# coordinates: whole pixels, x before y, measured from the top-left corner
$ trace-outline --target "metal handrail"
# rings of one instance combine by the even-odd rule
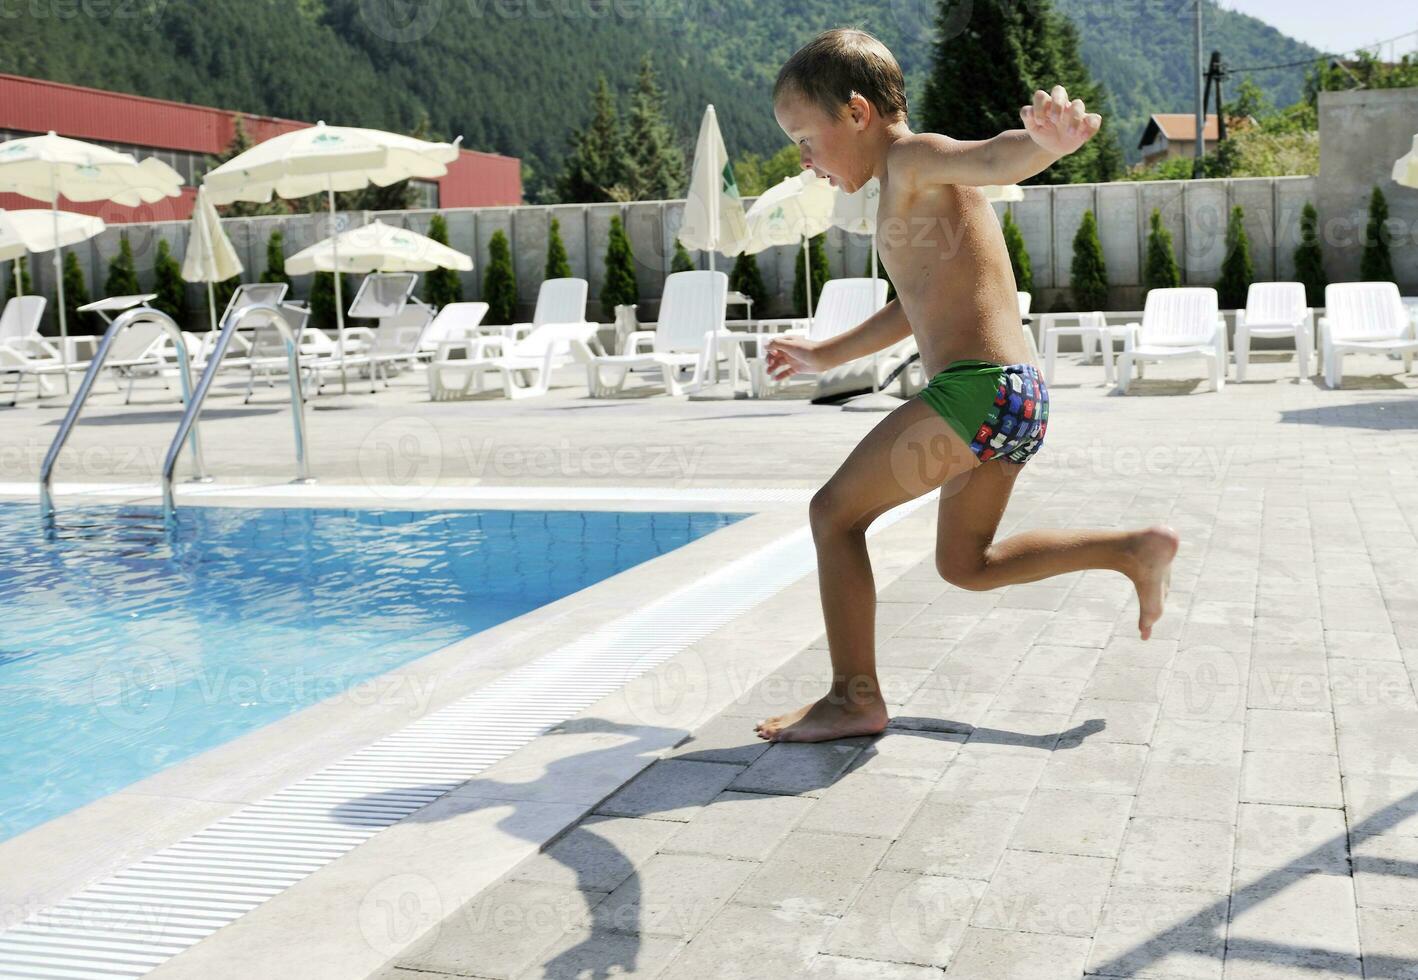
[[[294,425],[298,483],[313,482],[309,475],[305,453],[304,400],[300,372],[298,338],[278,306],[262,303],[251,303],[231,312],[224,321],[196,390],[189,402],[165,457],[162,473],[163,514],[165,522],[170,523],[175,513],[173,486],[174,473],[184,440],[195,427],[197,419],[233,334],[247,317],[255,313],[267,314],[281,333],[286,346]]]
[[[109,326],[61,423],[59,430],[42,463],[40,478],[40,503],[42,519],[47,522],[53,519],[55,508],[52,495],[52,478],[54,467],[115,340],[123,330],[136,323],[146,321],[157,322],[169,334],[177,351],[182,400],[190,405],[192,392],[190,371],[191,361],[188,353],[186,339],[179,327],[168,315],[152,307],[141,306],[122,312]],[[198,433],[194,425],[189,432],[198,480],[202,479],[204,466]]]

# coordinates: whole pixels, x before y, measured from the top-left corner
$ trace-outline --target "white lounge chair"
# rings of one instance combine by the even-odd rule
[[[564,277],[544,280],[540,284],[532,321],[503,325],[482,325],[481,330],[485,333],[496,333],[512,339],[518,339],[526,335],[539,326],[555,323],[586,323],[586,307],[588,284],[585,279],[574,277]]]
[[[1075,313],[1045,314],[1040,322],[1044,343],[1043,366],[1045,384],[1053,384],[1058,348],[1058,339],[1064,336],[1078,336],[1081,342],[1084,358],[1091,361],[1095,345],[1102,349],[1105,383],[1111,384],[1113,380],[1112,345],[1104,313],[1100,311]],[[1059,320],[1066,317],[1074,318],[1075,323],[1060,325]]]
[[[672,396],[684,395],[704,384],[717,351],[715,335],[725,331],[725,315],[728,275],[721,271],[697,270],[673,273],[666,278],[659,319],[654,330],[635,331],[627,336],[625,352],[613,356],[572,348],[586,365],[590,397],[609,397],[622,390],[631,370],[645,367],[661,375],[666,389]]]
[[[126,328],[115,340],[102,366],[115,374],[120,391],[127,380],[125,404],[129,403],[136,378],[142,373],[160,373],[169,366],[162,353],[166,332],[161,325],[150,320],[141,320]],[[43,339],[22,347],[12,344],[0,346],[0,374],[15,374],[15,386],[10,404],[16,404],[26,375],[36,379],[37,396],[42,397],[60,393],[49,389],[48,382],[66,371],[82,373],[88,370],[92,361],[72,362],[65,366],[58,350]]]
[[[47,302],[46,297],[35,295],[11,297],[0,314],[0,345],[26,345],[30,340],[39,338],[40,325]]]
[[[1153,288],[1147,295],[1141,324],[1129,324],[1125,327],[1124,346],[1118,362],[1118,390],[1125,394],[1135,366],[1147,361],[1164,361],[1176,359],[1201,358],[1207,361],[1214,392],[1222,391],[1226,367],[1226,326],[1219,314],[1217,291],[1210,287]]]
[[[482,329],[481,324],[489,309],[489,304],[484,302],[457,302],[444,305],[420,338],[420,349],[436,354],[444,342],[468,340],[479,335]]]
[[[1270,337],[1290,336],[1295,339],[1299,377],[1303,380],[1312,374],[1311,359],[1314,348],[1313,310],[1306,305],[1305,285],[1297,282],[1256,282],[1249,286],[1245,308],[1236,310],[1234,355],[1237,381],[1245,381],[1250,352],[1251,336]]]
[[[548,323],[537,327],[524,337],[515,341],[501,337],[482,337],[464,341],[448,341],[442,345],[439,356],[428,366],[427,377],[431,400],[449,400],[500,389],[508,398],[517,399],[542,395],[548,391],[552,372],[558,366],[597,354],[596,323]],[[462,360],[447,356],[460,347],[467,354]]]
[[[885,279],[857,278],[830,279],[824,284],[806,333],[809,340],[824,341],[853,329],[869,318],[886,304],[887,284]],[[882,351],[835,366],[819,373],[798,372],[781,381],[769,377],[764,369],[764,358],[758,358],[759,377],[754,379],[755,394],[768,395],[798,381],[812,381],[815,385],[814,398],[821,398],[866,388],[877,391],[900,360],[899,342],[888,351]],[[760,337],[760,351],[764,345],[775,335],[763,333]]]
[[[1411,373],[1413,352],[1418,349],[1418,341],[1414,337],[1414,326],[1402,301],[1396,284],[1389,282],[1361,282],[1328,285],[1325,292],[1326,312],[1319,320],[1319,339],[1324,376],[1327,387],[1336,388],[1342,386],[1343,358],[1346,353],[1396,353],[1402,355],[1404,373]]]

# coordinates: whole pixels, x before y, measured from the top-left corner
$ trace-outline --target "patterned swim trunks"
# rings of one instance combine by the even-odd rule
[[[1048,390],[1038,369],[1026,363],[1004,365],[984,360],[969,359],[953,361],[929,381],[918,396],[945,419],[982,462],[998,456],[1018,464],[1026,463],[1040,448],[1046,431],[1049,408]]]

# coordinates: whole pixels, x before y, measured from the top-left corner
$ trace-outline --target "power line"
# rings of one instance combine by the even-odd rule
[[[1329,58],[1337,58],[1345,55],[1380,47],[1385,44],[1400,40],[1407,37],[1418,35],[1418,29],[1380,40],[1339,53],[1321,53],[1312,57],[1291,62],[1269,65],[1241,67],[1237,68],[1225,67],[1224,71],[1228,74],[1280,69],[1306,65]]]

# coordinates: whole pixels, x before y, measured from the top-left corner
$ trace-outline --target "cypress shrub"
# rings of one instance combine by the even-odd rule
[[[1217,288],[1221,308],[1238,309],[1245,305],[1248,290],[1254,279],[1254,267],[1249,251],[1248,237],[1245,231],[1243,210],[1242,206],[1234,206],[1229,219],[1226,235],[1226,251]]]
[[[569,278],[571,273],[568,256],[560,234],[559,219],[551,218],[544,279]]]
[[[816,310],[822,288],[829,277],[829,269],[824,246],[825,234],[820,234],[809,239],[808,252],[812,278],[812,293],[813,309]],[[794,263],[795,273],[793,299],[795,311],[804,317],[807,311],[804,270],[800,252]]]
[[[729,277],[729,289],[742,293],[752,299],[754,307],[762,317],[768,295],[755,254],[741,253],[736,258]],[[679,245],[676,258],[678,259],[678,251],[682,251],[683,247]]]
[[[516,282],[508,238],[501,229],[494,233],[489,241],[489,260],[484,274],[482,299],[489,304],[487,323],[504,324],[513,322],[516,306]]]
[[[1143,283],[1145,290],[1180,286],[1180,276],[1173,250],[1171,234],[1162,223],[1160,210],[1154,209],[1151,216]]]
[[[127,234],[121,234],[119,253],[111,262],[105,284],[105,296],[135,295],[141,292],[134,262],[131,246]]]
[[[182,278],[180,265],[172,255],[167,239],[159,239],[154,268],[154,291],[157,295],[152,305],[168,315],[180,326],[185,325],[187,311],[185,282]]]
[[[24,295],[33,295],[34,291],[28,263],[28,256],[20,255],[10,266],[6,271],[4,277],[4,301],[19,295],[16,290],[15,275],[18,268],[19,280]]]
[[[436,309],[462,300],[462,285],[458,270],[439,267],[424,274],[425,301]],[[441,214],[435,214],[431,219],[427,237],[441,244],[448,245],[448,230],[446,221]]]
[[[1032,264],[1021,233],[1012,216],[1012,212],[1005,210],[1002,229],[1018,291],[1033,293],[1034,288],[1032,274]]]
[[[336,331],[339,324],[336,303],[334,273],[321,271],[314,274],[310,293],[308,300],[311,311],[311,325],[324,331]],[[348,274],[341,274],[341,300],[347,307],[353,296],[351,278]],[[234,278],[225,301],[218,297],[218,308],[219,314],[240,280]]]
[[[90,300],[85,278],[76,253],[68,250],[65,254],[63,265],[63,278],[65,294],[65,303],[66,323],[70,332],[84,332],[79,328],[86,328],[92,325],[91,314],[79,312],[78,307],[86,305]],[[57,315],[53,321],[56,331],[58,324]],[[137,292],[136,287],[127,294]]]
[[[283,233],[279,230],[274,230],[268,240],[266,252],[266,268],[259,281],[263,283],[284,283],[290,286],[291,280],[284,269]]]
[[[686,271],[695,271],[696,267],[693,259],[680,241],[676,239],[674,245],[674,251],[671,266],[671,273]],[[730,288],[735,289],[740,288],[733,285],[733,279],[731,274],[731,283]],[[735,261],[735,269],[737,270],[739,262]],[[743,257],[742,252],[739,258]]]
[[[1079,310],[1087,311],[1107,309],[1108,289],[1106,268],[1094,212],[1087,210],[1073,241],[1073,254],[1070,285],[1075,305]]]
[[[1379,187],[1375,186],[1370,197],[1368,217],[1360,266],[1360,281],[1395,281],[1390,249],[1391,243],[1391,232],[1387,225],[1388,209],[1385,197]]]
[[[604,260],[605,275],[600,296],[603,313],[613,316],[616,305],[629,305],[638,303],[638,286],[635,278],[634,259],[629,240],[619,215],[611,217],[609,237]]]
[[[1300,241],[1293,255],[1296,279],[1305,286],[1308,306],[1315,307],[1324,307],[1324,292],[1328,282],[1323,263],[1323,257],[1317,231],[1318,215],[1313,203],[1307,202],[1302,212],[1300,224]]]

